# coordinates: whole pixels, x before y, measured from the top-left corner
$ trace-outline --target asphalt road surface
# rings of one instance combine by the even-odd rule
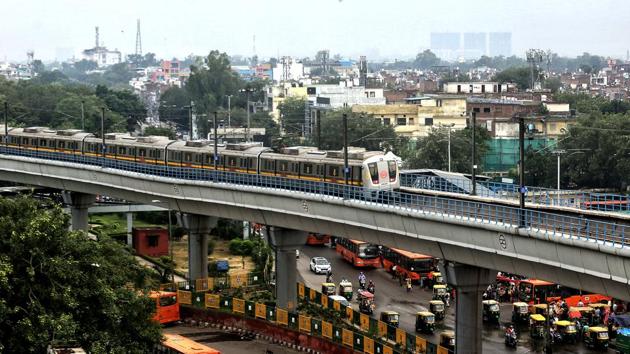
[[[400,286],[397,280],[392,279],[391,275],[381,268],[364,270],[368,280],[372,280],[375,285],[375,298],[376,308],[373,317],[378,318],[381,311],[392,310],[400,313],[400,327],[411,333],[414,332],[416,312],[427,310],[432,295],[430,291],[414,286],[410,293]],[[344,277],[353,283],[355,290],[358,286],[358,275],[361,270],[353,267],[332,249],[327,247],[303,246],[300,250],[300,257],[298,261],[298,279],[310,287],[321,290],[321,283],[325,281],[325,275],[317,275],[310,271],[309,266],[310,258],[316,256],[324,257],[331,262],[334,282],[337,283]],[[502,303],[500,324],[484,324],[483,333],[484,340],[483,347],[483,353],[542,353],[542,341],[530,339],[527,325],[523,328],[517,327],[517,331],[519,338],[519,344],[516,350],[506,347],[504,343],[504,337],[505,325],[511,322],[512,303]],[[433,335],[422,335],[434,344],[439,342],[439,333],[444,330],[453,330],[455,319],[455,305],[453,301],[447,311],[445,320],[438,324],[437,328]],[[581,342],[573,345],[555,345],[552,353],[592,353]],[[354,296],[351,305],[358,310],[358,305]]]

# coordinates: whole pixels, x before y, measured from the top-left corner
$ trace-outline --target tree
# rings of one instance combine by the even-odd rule
[[[227,55],[213,49],[204,60],[204,66],[195,65],[191,65],[191,73],[188,81],[186,85],[186,89],[198,108],[202,112],[212,112],[218,108],[226,95],[235,94],[238,90],[240,86],[240,81],[236,73],[231,70],[229,59]]]
[[[429,133],[427,137],[422,138],[417,141],[416,151],[406,161],[406,168],[414,169],[417,168],[427,168],[444,170],[448,170],[448,128],[444,127],[435,127]],[[471,147],[472,129],[466,128],[462,130],[456,130],[451,132],[451,170],[454,172],[467,173],[471,173]],[[490,138],[488,131],[481,127],[477,127],[476,132],[476,157],[475,164],[482,166],[482,158],[488,150],[488,142]]]
[[[441,63],[441,59],[436,56],[432,51],[427,49],[427,50],[417,54],[414,63],[417,68],[423,69],[427,69],[433,66],[439,65]]]
[[[278,109],[280,112],[280,121],[285,132],[290,135],[301,135],[305,119],[305,111],[307,102],[305,98],[299,97],[287,97],[278,105]]]
[[[168,139],[175,140],[176,138],[176,133],[172,128],[162,127],[154,127],[150,126],[145,128],[143,132],[145,136],[166,136],[170,138]]]
[[[189,115],[188,110],[186,107],[190,105],[190,97],[187,90],[174,86],[167,89],[160,97],[160,103],[158,111],[161,120],[175,123],[177,127],[185,131],[189,131]]]
[[[35,200],[28,198],[0,199],[0,255],[0,336],[4,352],[11,353],[42,353],[51,341],[76,341],[86,350],[93,353],[110,353],[114,352],[141,353],[149,351],[161,338],[160,326],[150,319],[154,310],[152,300],[127,286],[143,289],[148,285],[149,271],[141,266],[117,243],[105,237],[93,242],[81,232],[68,232],[68,217],[59,206],[49,206],[43,210]]]
[[[500,72],[496,74],[493,80],[502,83],[516,83],[519,89],[524,90],[531,87],[531,73],[529,68],[525,67],[511,67]],[[534,69],[534,77],[538,77],[538,69]]]

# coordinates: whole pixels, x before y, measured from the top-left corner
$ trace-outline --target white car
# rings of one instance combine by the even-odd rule
[[[340,303],[342,306],[349,307],[351,306],[350,302],[343,296],[337,295],[329,295],[329,299],[334,300]]]
[[[331,270],[331,266],[328,260],[323,257],[313,257],[310,262],[310,270],[316,273],[317,274],[324,274]]]

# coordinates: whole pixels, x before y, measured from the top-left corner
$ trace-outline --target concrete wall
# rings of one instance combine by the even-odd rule
[[[343,236],[431,255],[448,260],[539,278],[590,291],[604,293],[621,299],[630,300],[629,276],[630,272],[630,250],[599,245],[598,243],[554,236],[534,230],[520,229],[510,225],[482,223],[421,210],[398,207],[385,207],[380,204],[264,188],[218,184],[202,181],[189,181],[150,176],[110,169],[59,162],[0,155],[0,180],[13,181],[87,193],[97,190],[102,194],[147,204],[156,199],[178,206],[179,211],[242,220],[300,230]]]

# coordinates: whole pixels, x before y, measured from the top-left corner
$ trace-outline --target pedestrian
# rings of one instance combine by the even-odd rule
[[[408,276],[405,280],[406,282],[406,286],[407,292],[411,292],[412,286],[411,280]]]
[[[392,279],[396,279],[397,275],[397,266],[395,265],[394,264],[391,268],[392,275]]]

